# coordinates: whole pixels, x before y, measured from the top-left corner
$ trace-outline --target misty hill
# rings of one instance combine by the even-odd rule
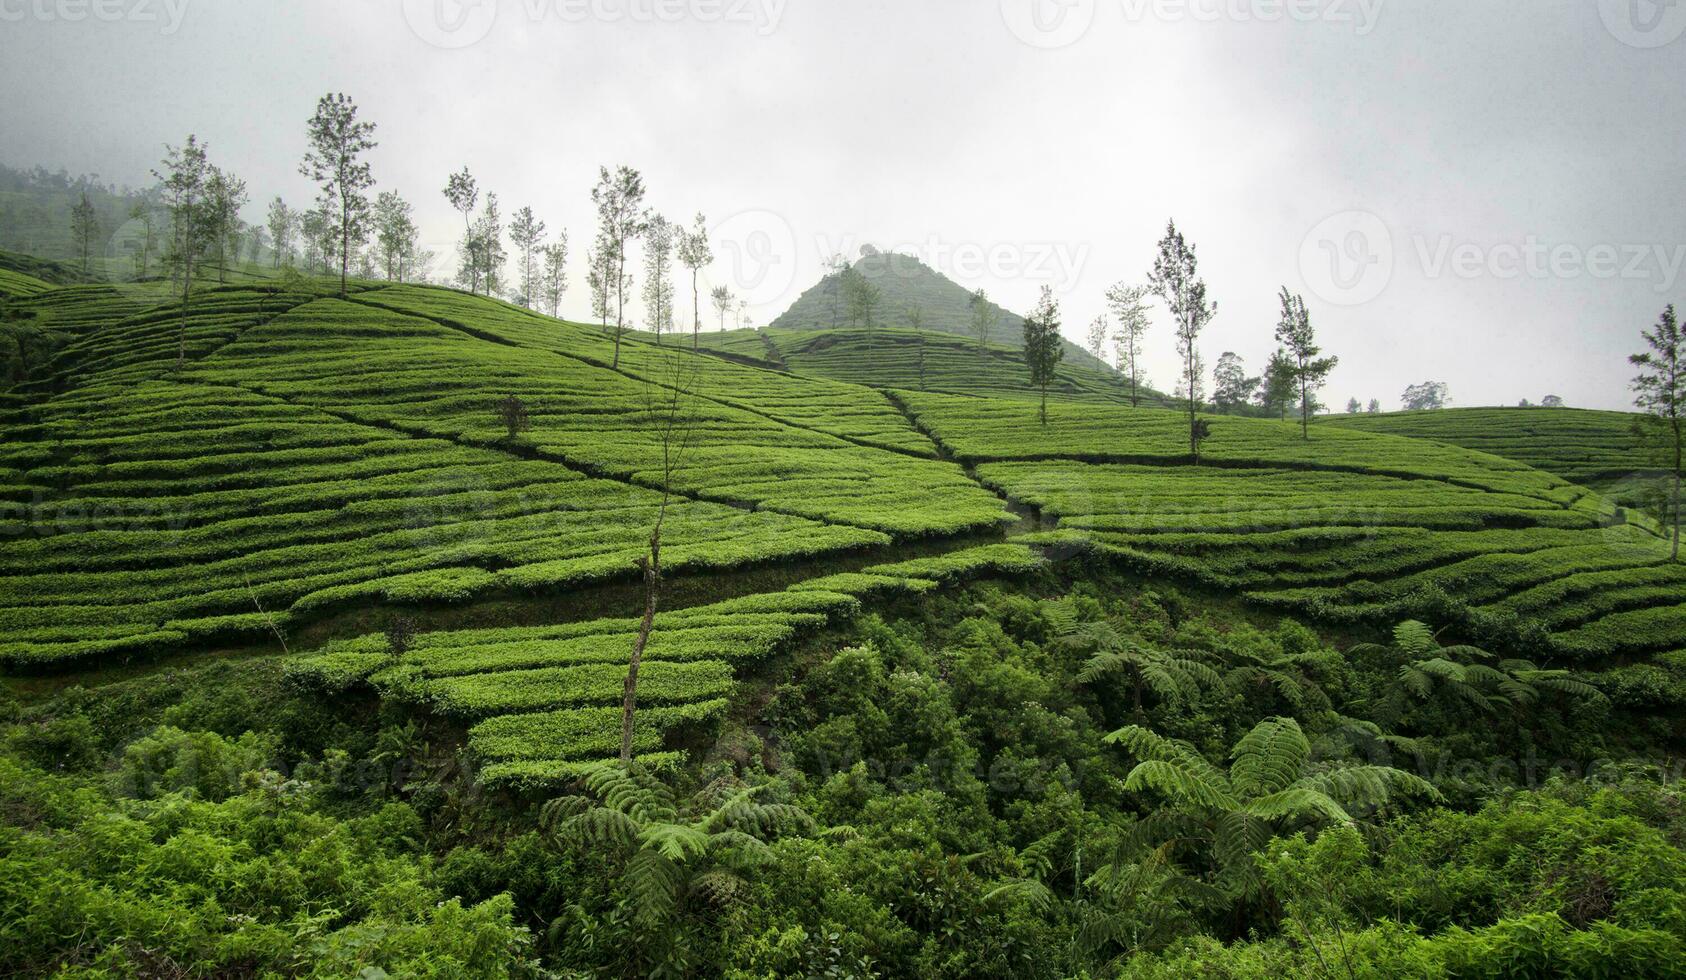
[[[910,312],[918,310],[922,329],[971,336],[971,292],[913,256],[892,252],[880,252],[868,246],[852,267],[881,291],[880,323],[894,327],[910,327]],[[822,277],[769,325],[776,330],[819,330],[850,326],[839,273]],[[1022,347],[1023,317],[990,302],[996,321],[987,341],[1016,349]],[[1110,370],[1108,366],[1071,341],[1065,341],[1067,363]]]

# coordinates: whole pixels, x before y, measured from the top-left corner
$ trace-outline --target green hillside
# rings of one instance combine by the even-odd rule
[[[1613,507],[1591,491],[1508,459],[1431,442],[1325,426],[1304,443],[1288,423],[1244,418],[1215,418],[1198,467],[1188,464],[1183,420],[1173,411],[1065,404],[1050,408],[1047,431],[1018,406],[981,399],[904,393],[917,421],[989,486],[1058,520],[1056,528],[1024,536],[1025,542],[1090,546],[1150,572],[1173,575],[1326,621],[1386,623],[1413,616],[1453,616],[1486,642],[1542,648],[1566,657],[1588,658],[1686,648],[1686,568],[1670,562],[1666,542],[1644,527],[1608,524]]]
[[[1582,485],[1606,489],[1660,469],[1641,448],[1633,426],[1637,417],[1630,413],[1563,408],[1499,408],[1461,408],[1368,415],[1337,415],[1319,419],[1322,424],[1421,438],[1479,450],[1515,459]]]
[[[1139,779],[1141,756],[1205,765],[1201,752],[1143,733],[1145,720],[1234,751],[1230,786],[1271,738],[1297,780],[1342,803],[1244,818],[1259,840],[1393,794],[1402,821],[1479,819],[1428,804],[1476,797],[1489,783],[1385,768],[1465,766],[1516,742],[1542,754],[1603,757],[1623,729],[1641,746],[1673,744],[1686,691],[1686,571],[1649,527],[1622,522],[1599,492],[1522,462],[1439,441],[1321,423],[1306,442],[1293,422],[1217,416],[1195,466],[1179,411],[1124,405],[1113,378],[1067,364],[1040,426],[1013,350],[900,329],[738,332],[664,342],[607,332],[444,288],[356,281],[343,299],[324,281],[199,286],[185,315],[159,285],[54,287],[8,304],[59,340],[0,406],[0,708],[9,852],[0,887],[27,931],[0,958],[26,975],[76,958],[61,923],[86,920],[106,962],[134,964],[133,935],[207,969],[291,964],[306,940],[336,976],[409,962],[390,945],[469,962],[528,949],[587,974],[617,956],[578,941],[605,921],[592,890],[623,887],[599,840],[582,857],[539,803],[579,810],[594,793],[668,820],[721,820],[726,841],[785,818],[812,829],[768,844],[751,872],[790,916],[842,916],[860,959],[899,977],[940,956],[902,897],[938,879],[994,934],[1013,930],[996,910],[1044,859],[1072,868],[1175,817]],[[635,568],[662,513],[664,586],[640,667],[630,776],[617,769],[628,658],[645,600]],[[1495,653],[1490,666],[1455,645],[1423,663],[1353,645],[1411,617]],[[758,928],[716,959],[755,964],[747,975],[797,975],[838,958],[783,939],[769,955]],[[1114,955],[1064,938],[1045,947],[1074,975]],[[681,465],[664,466],[664,405],[679,404]],[[1085,935],[1026,902],[1012,913],[1039,930]],[[329,900],[359,911],[330,930],[301,910]],[[1227,923],[1250,899],[1212,885],[1210,909]],[[1223,849],[1195,838],[1179,852],[1198,870]],[[1647,827],[1586,830],[1640,848]],[[968,959],[931,976],[1009,974]],[[69,881],[51,904],[25,898],[47,879]],[[512,434],[497,406],[514,396],[526,419]],[[684,935],[733,929],[711,910]],[[1667,862],[1630,887],[1660,895]],[[108,860],[94,842],[121,839],[131,862]],[[356,904],[396,880],[391,907]],[[1087,916],[1112,898],[1060,898]],[[177,921],[218,939],[181,939]],[[189,861],[186,844],[225,849]],[[1201,935],[1192,911],[1176,934]]]
[[[1024,540],[1060,546],[1081,539],[1141,567],[1335,620],[1383,620],[1408,613],[1430,584],[1458,595],[1472,615],[1503,613],[1533,586],[1593,572],[1584,620],[1552,619],[1551,642],[1567,652],[1612,653],[1686,645],[1686,607],[1656,608],[1634,597],[1624,576],[1662,564],[1661,543],[1639,528],[1605,528],[1609,509],[1591,492],[1516,462],[1451,446],[1327,425],[1303,443],[1289,423],[1239,418],[1214,419],[1202,467],[1187,466],[1177,412],[1119,407],[1104,378],[1068,368],[1044,431],[1020,396],[1007,350],[990,351],[994,373],[978,370],[966,344],[927,347],[928,390],[887,393],[814,376],[868,360],[864,350],[836,359],[837,343],[865,343],[857,332],[770,332],[788,374],[628,339],[618,357],[602,331],[444,289],[362,283],[344,300],[301,287],[228,286],[205,289],[186,319],[157,295],[95,286],[53,291],[25,305],[68,338],[0,449],[8,543],[0,552],[0,650],[11,663],[79,662],[237,636],[255,637],[361,603],[434,604],[533,594],[625,579],[664,489],[674,494],[670,570],[687,574],[889,547],[899,541],[989,531],[1007,521],[1006,504],[1034,505],[1060,524]],[[679,376],[694,390],[695,439],[685,466],[663,479],[649,396]],[[530,427],[511,440],[493,407],[509,394],[525,402]],[[1648,616],[1648,633],[1600,630],[1603,615]],[[896,373],[859,378],[916,389],[903,349]],[[881,331],[886,357],[916,338],[906,331]],[[943,388],[1014,396],[998,400],[937,394]]]
[[[30,296],[52,288],[53,284],[27,274],[0,268],[0,298],[14,298]]]
[[[973,337],[971,292],[912,256],[899,253],[871,251],[858,258],[851,266],[879,290],[881,298],[877,316],[880,326],[910,327],[912,311],[918,310],[921,329]],[[829,330],[865,324],[850,324],[841,286],[841,274],[830,274],[804,292],[792,305],[769,324],[776,330]],[[994,317],[994,325],[987,339],[990,343],[1016,349],[1022,347],[1024,318],[992,302],[987,305]],[[1109,367],[1069,340],[1065,342],[1067,362],[1106,371]]]
[[[792,373],[878,387],[1004,397],[1034,397],[1021,350],[992,343],[980,354],[975,341],[944,333],[888,328],[871,331],[845,328],[819,331],[766,330],[763,335],[778,352],[779,362]],[[1127,385],[1114,371],[1094,369],[1073,358],[1061,361],[1049,395],[1071,399],[1129,402]],[[1156,405],[1163,401],[1156,392],[1143,391],[1143,404]]]

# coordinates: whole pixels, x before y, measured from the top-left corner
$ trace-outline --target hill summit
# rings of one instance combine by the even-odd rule
[[[881,296],[880,323],[887,326],[910,327],[914,311],[918,312],[920,329],[972,336],[972,292],[912,255],[879,250],[868,244],[851,267],[879,289]],[[851,326],[842,287],[841,272],[828,274],[798,297],[793,305],[769,324],[774,329],[807,330],[833,329]],[[995,319],[986,339],[991,343],[1017,348],[1022,347],[1023,317],[992,302],[987,303]],[[1089,367],[1111,368],[1068,339],[1065,343],[1067,362]]]

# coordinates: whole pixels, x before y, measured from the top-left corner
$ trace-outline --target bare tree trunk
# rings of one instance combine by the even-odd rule
[[[185,336],[187,327],[192,270],[192,259],[190,255],[184,260],[183,277],[182,307],[178,339],[178,351],[177,370],[185,366]]]
[[[698,269],[693,266],[693,352],[698,351],[700,343],[700,303],[698,289]]]
[[[340,284],[340,298],[345,298],[347,294],[347,272],[349,261],[349,209],[345,196],[342,192],[342,264]]]
[[[624,287],[625,241],[620,244],[616,270],[617,278],[616,287],[617,307],[616,311],[617,319],[614,337],[614,352],[612,362],[612,369],[618,369],[618,360],[621,336],[624,319]]]
[[[660,583],[660,540],[662,515],[659,515],[649,543],[649,555],[640,557],[636,563],[642,573],[645,589],[645,609],[633,647],[624,686],[621,747],[620,758],[623,764],[631,763],[638,677],[642,656],[648,640],[657,606]],[[661,511],[665,512],[665,500]]]
[[[1678,561],[1680,545],[1681,494],[1682,438],[1680,419],[1676,418],[1672,424],[1674,432],[1674,467],[1671,512],[1673,526],[1672,535],[1671,560]]]

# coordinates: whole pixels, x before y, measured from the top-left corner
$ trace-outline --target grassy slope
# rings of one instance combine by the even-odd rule
[[[1364,415],[1339,415],[1318,420],[1320,424],[1427,439],[1483,451],[1515,459],[1585,486],[1602,487],[1617,485],[1656,468],[1639,445],[1633,426],[1636,416],[1631,413],[1578,409],[1510,408],[1457,408],[1440,410]]]
[[[971,324],[971,292],[912,256],[896,253],[880,253],[858,259],[853,267],[878,288],[881,296],[876,325],[908,329],[912,310],[918,311],[923,329],[975,338]],[[839,293],[837,276],[827,276],[804,292],[791,307],[772,321],[771,328],[786,330],[830,330],[848,326],[846,304]],[[1023,317],[989,302],[995,323],[988,336],[989,342],[1016,349],[1022,347]],[[1102,371],[1106,366],[1083,349],[1066,340],[1067,361]]]
[[[784,366],[794,373],[886,388],[1019,398],[1037,397],[1038,391],[1030,385],[1020,349],[990,343],[981,354],[974,341],[949,334],[901,329],[862,330],[792,331],[774,329],[765,334],[777,350]],[[1072,358],[1060,363],[1055,383],[1049,389],[1050,398],[1127,403],[1129,394],[1124,381],[1113,372],[1094,369]],[[1148,405],[1162,405],[1162,396],[1144,389],[1141,400]]]
[[[1387,621],[1416,609],[1429,585],[1449,593],[1475,622],[1530,622],[1545,652],[1595,658],[1686,646],[1686,577],[1662,560],[1659,541],[1638,528],[1604,528],[1607,505],[1591,491],[1511,460],[1436,442],[1321,425],[1306,444],[1291,423],[1217,418],[1200,467],[1189,466],[1178,413],[1056,396],[1045,430],[1025,400],[865,388],[625,339],[618,354],[604,332],[448,290],[361,282],[346,300],[306,290],[247,284],[203,291],[186,323],[187,365],[175,370],[181,312],[151,294],[100,287],[55,290],[31,302],[75,338],[58,356],[55,386],[37,389],[0,455],[0,654],[14,662],[109,660],[307,620],[334,608],[455,603],[493,594],[560,593],[629,574],[665,488],[672,494],[666,560],[677,575],[991,528],[1003,518],[1003,498],[1037,507],[1059,525],[1018,538],[1041,549],[1096,548],[1129,563],[1329,619]],[[366,684],[472,721],[476,748],[501,780],[553,779],[608,747],[628,622],[603,621],[470,635],[427,635],[395,662],[378,635],[337,644],[300,665],[300,676],[324,686]],[[716,606],[674,610],[651,657],[650,713],[639,749],[660,760],[669,730],[714,718],[738,673],[875,588],[918,589],[958,568],[1028,566],[1035,556],[1015,546],[857,572]],[[698,429],[688,464],[663,485],[648,395],[678,380],[694,389]],[[511,441],[491,409],[507,393],[527,403],[531,427]]]

